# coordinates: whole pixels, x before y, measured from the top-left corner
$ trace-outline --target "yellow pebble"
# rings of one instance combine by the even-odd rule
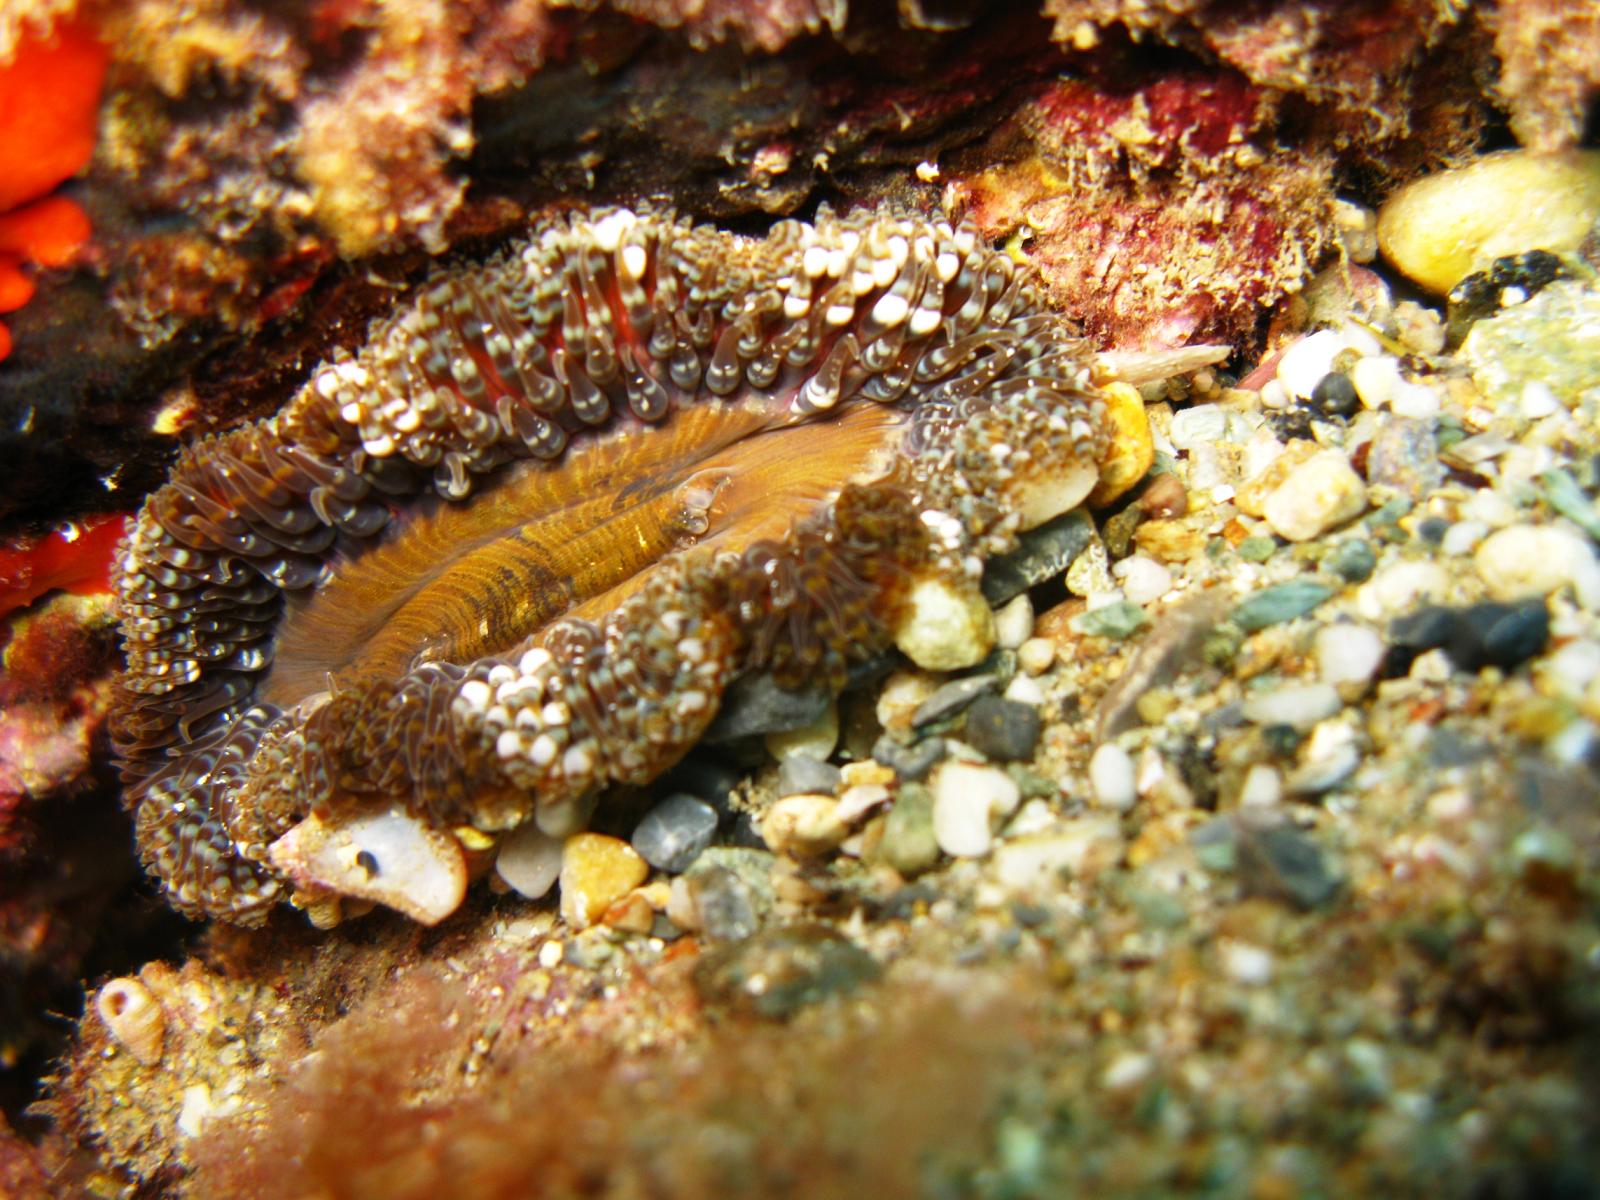
[[[1546,155],[1517,150],[1488,155],[1464,167],[1427,176],[1402,188],[1383,205],[1378,218],[1378,241],[1385,256],[1407,276],[1434,293],[1444,294],[1469,273],[1487,268],[1495,259],[1539,248],[1557,253],[1575,250],[1600,213],[1600,151],[1576,151]]]

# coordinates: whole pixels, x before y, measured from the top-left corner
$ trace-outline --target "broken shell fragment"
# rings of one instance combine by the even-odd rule
[[[327,822],[313,815],[304,819],[271,845],[269,854],[272,865],[300,887],[315,892],[320,890],[381,903],[429,926],[449,915],[462,902],[468,880],[465,858],[457,839],[403,812],[389,811]]]

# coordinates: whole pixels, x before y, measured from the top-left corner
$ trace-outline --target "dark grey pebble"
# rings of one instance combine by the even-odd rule
[[[653,867],[675,874],[687,870],[713,839],[718,825],[718,814],[711,805],[695,796],[678,793],[668,796],[650,809],[635,828],[631,840],[632,847]]]
[[[1490,665],[1509,671],[1541,652],[1549,641],[1549,615],[1543,600],[1535,599],[1515,604],[1487,602],[1461,608],[1430,605],[1392,621],[1388,634],[1391,650],[1384,663],[1383,673],[1391,678],[1406,673],[1417,656],[1426,651],[1442,647],[1456,669],[1472,673]]]
[[[754,934],[758,924],[755,899],[750,887],[730,868],[719,866],[703,870],[690,877],[704,937],[712,942],[738,942]]]
[[[985,597],[991,605],[998,606],[1031,587],[1062,574],[1086,547],[1094,535],[1094,525],[1084,513],[1075,510],[1021,535],[1017,550],[991,560],[986,566],[981,586]]]
[[[1042,728],[1042,718],[1032,705],[988,694],[974,702],[968,711],[964,739],[991,760],[1010,761],[1031,759],[1037,746]]]
[[[778,775],[778,795],[783,796],[811,793],[832,795],[836,790],[841,776],[840,768],[832,764],[808,755],[795,755],[782,760]]]
[[[1308,835],[1289,825],[1257,826],[1242,822],[1236,828],[1235,869],[1244,894],[1278,900],[1303,910],[1311,910],[1335,898],[1344,882],[1329,866],[1322,850]]]
[[[1416,525],[1416,534],[1423,541],[1431,545],[1439,545],[1450,528],[1450,522],[1440,517],[1426,517]]]
[[[894,770],[901,781],[917,782],[926,778],[936,764],[943,759],[945,752],[944,739],[937,737],[928,737],[910,744],[903,744],[887,732],[879,737],[872,748],[872,759]]]
[[[1310,399],[1311,407],[1324,416],[1342,418],[1351,416],[1361,408],[1361,402],[1349,377],[1341,371],[1334,371],[1323,377],[1314,387]]]
[[[656,788],[659,793],[685,792],[703,799],[726,815],[727,800],[735,788],[747,774],[742,768],[706,751],[698,750],[691,753],[657,781]]]
[[[960,712],[980,696],[994,690],[999,683],[995,676],[986,674],[970,676],[954,680],[942,685],[917,707],[912,716],[913,727],[923,727],[948,718]]]
[[[759,672],[741,676],[728,687],[724,695],[716,718],[704,736],[706,742],[719,742],[772,732],[782,732],[806,727],[822,717],[831,699],[829,690],[821,686],[790,690],[781,686],[770,673]]]

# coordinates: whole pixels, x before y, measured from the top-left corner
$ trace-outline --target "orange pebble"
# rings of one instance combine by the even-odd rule
[[[105,46],[83,25],[66,24],[44,37],[26,37],[18,44],[12,63],[0,68],[0,210],[13,208],[48,191],[80,170],[89,159],[95,140],[98,106],[108,55]]]
[[[12,311],[21,307],[32,297],[35,287],[33,281],[23,274],[15,257],[0,253],[0,312]]]
[[[0,216],[0,254],[10,254],[46,267],[65,266],[72,262],[90,235],[90,224],[87,216],[75,201],[62,196],[50,196]]]

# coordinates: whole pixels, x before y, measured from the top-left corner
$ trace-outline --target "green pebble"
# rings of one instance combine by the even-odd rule
[[[1209,665],[1221,670],[1229,670],[1243,645],[1245,637],[1244,631],[1231,622],[1223,622],[1207,633],[1203,641],[1201,651],[1203,660]]]
[[[909,878],[925,872],[937,863],[940,853],[934,831],[932,797],[928,789],[921,785],[908,783],[900,785],[894,804],[887,817],[879,850],[883,860],[901,874]]]
[[[1234,609],[1231,620],[1246,632],[1254,632],[1309,613],[1334,594],[1334,589],[1311,580],[1296,580],[1264,589],[1249,597]]]
[[[1366,516],[1363,521],[1369,528],[1378,529],[1384,526],[1393,525],[1410,512],[1414,503],[1407,497],[1397,496]]]
[[[1593,539],[1600,541],[1600,514],[1572,476],[1559,467],[1545,472],[1540,477],[1544,498],[1552,509],[1576,523]]]
[[[1324,559],[1324,565],[1346,583],[1361,583],[1370,578],[1376,566],[1376,553],[1366,541],[1352,538],[1340,541]]]
[[[1263,536],[1253,536],[1245,539],[1240,543],[1237,549],[1240,557],[1249,562],[1258,563],[1266,561],[1277,550],[1277,544],[1274,538]]]
[[[1128,637],[1150,622],[1142,607],[1127,601],[1121,601],[1081,614],[1075,621],[1080,631],[1087,635],[1105,637],[1118,640]]]

